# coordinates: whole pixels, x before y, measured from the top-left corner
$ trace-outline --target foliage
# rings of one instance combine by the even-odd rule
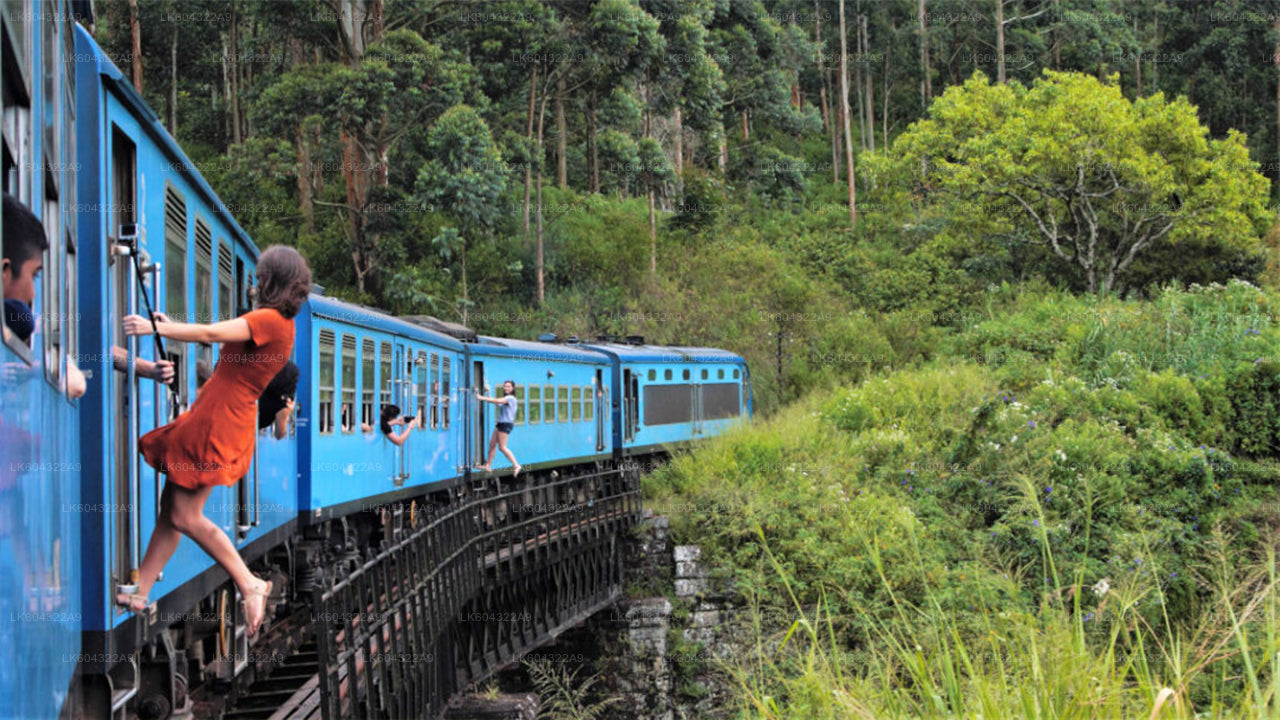
[[[1089,292],[1106,293],[1123,287],[1132,262],[1158,248],[1208,243],[1256,254],[1267,222],[1267,182],[1255,170],[1241,135],[1233,132],[1220,140],[1210,140],[1193,107],[1183,99],[1167,101],[1161,93],[1129,102],[1115,83],[1103,83],[1087,75],[1047,71],[1032,86],[991,84],[980,72],[963,85],[950,88],[931,108],[929,117],[919,121],[895,140],[891,154],[880,164],[885,181],[912,181],[922,202],[941,202],[947,210],[980,226],[982,235],[1042,247],[1045,261],[1069,264]]]

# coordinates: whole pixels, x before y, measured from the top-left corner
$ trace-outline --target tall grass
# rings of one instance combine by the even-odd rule
[[[929,592],[923,605],[910,604],[894,591],[880,563],[876,563],[883,589],[892,599],[896,613],[878,622],[857,649],[840,642],[827,597],[807,609],[792,590],[792,578],[768,547],[765,533],[759,532],[772,568],[787,590],[796,618],[787,628],[771,630],[760,626],[749,661],[722,666],[737,684],[741,718],[1058,718],[1272,718],[1280,716],[1280,611],[1274,542],[1258,566],[1240,569],[1224,551],[1204,559],[1202,579],[1212,590],[1215,601],[1185,630],[1177,630],[1169,618],[1153,627],[1136,609],[1142,593],[1161,592],[1134,585],[1092,588],[1079,581],[1051,582],[1036,613],[1003,610],[997,597],[982,611],[987,634],[974,640]],[[856,538],[863,551],[878,554],[875,534]],[[1087,611],[1080,600],[1089,594],[1101,596],[1095,609]],[[1042,550],[1049,561],[1053,551],[1046,540]]]

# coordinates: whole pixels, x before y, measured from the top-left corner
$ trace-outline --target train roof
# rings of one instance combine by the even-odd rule
[[[362,305],[343,301],[328,296],[312,293],[309,297],[310,311],[315,316],[365,327],[371,329],[403,336],[440,347],[461,351],[463,347],[463,343],[442,333],[432,331],[420,325],[397,318],[377,309]]]
[[[479,336],[477,343],[471,345],[472,354],[585,363],[592,364],[606,364],[607,360],[601,354],[572,345],[508,339],[489,336]]]
[[[76,31],[93,51],[93,60],[97,61],[98,73],[118,96],[133,112],[138,119],[139,123],[160,146],[178,162],[178,172],[186,176],[204,197],[205,201],[216,211],[215,216],[225,221],[255,258],[261,253],[257,244],[246,232],[164,126],[160,119],[110,58],[105,54],[89,32],[77,22]]]
[[[583,347],[596,348],[614,355],[627,362],[680,363],[728,363],[745,364],[745,360],[740,356],[731,352],[714,348],[673,346],[639,345],[605,342],[585,343]]]

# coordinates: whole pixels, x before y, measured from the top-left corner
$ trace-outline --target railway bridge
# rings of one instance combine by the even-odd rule
[[[429,508],[409,506],[406,527],[373,557],[324,569],[315,583],[309,598],[278,631],[253,647],[258,666],[253,684],[229,692],[230,706],[216,709],[228,720],[337,720],[341,718],[433,718],[441,716],[452,699],[615,601],[622,594],[622,535],[640,519],[639,470],[625,466],[572,476],[485,483],[457,489],[449,503]]]

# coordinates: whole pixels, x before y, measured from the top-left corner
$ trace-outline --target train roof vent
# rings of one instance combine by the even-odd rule
[[[576,335],[572,335],[566,338],[565,342],[569,344],[579,344],[581,339]]]
[[[558,337],[555,333],[551,333],[542,333],[537,336],[537,341],[545,343],[555,343],[559,341]]]
[[[313,283],[311,287],[311,293],[322,296],[325,295],[325,287],[319,284]]]
[[[401,318],[407,321],[465,342],[477,342],[477,332],[461,324],[445,321],[429,315],[411,315]]]
[[[643,336],[634,335],[630,335],[625,337],[625,342],[629,344],[637,346],[641,346],[645,344],[645,340]]]
[[[606,334],[599,334],[596,339],[597,342],[606,343],[618,343],[622,341],[618,336],[614,335]]]

